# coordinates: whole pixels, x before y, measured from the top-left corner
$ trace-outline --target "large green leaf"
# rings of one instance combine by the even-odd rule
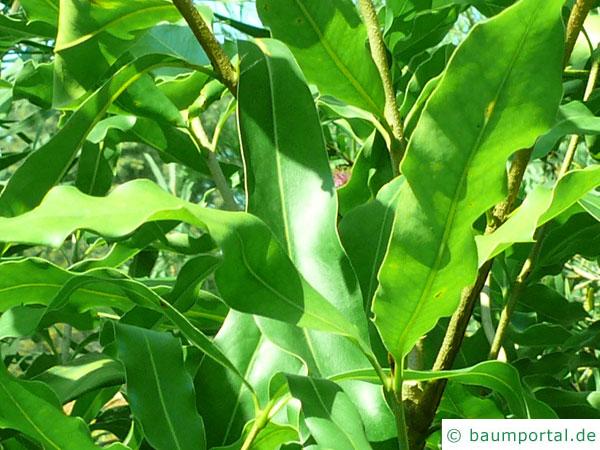
[[[412,136],[401,168],[406,180],[402,187],[390,245],[379,274],[380,285],[374,304],[375,320],[384,342],[397,361],[402,360],[421,336],[434,327],[439,318],[452,314],[458,304],[462,289],[474,281],[477,273],[477,254],[472,226],[476,219],[504,197],[506,159],[516,150],[530,146],[553,122],[561,95],[561,69],[563,30],[560,12],[563,1],[524,0],[487,22],[478,24],[454,54],[438,86],[428,101]],[[488,67],[485,78],[474,67]]]
[[[60,186],[52,189],[39,207],[25,214],[12,218],[0,218],[0,234],[6,242],[22,242],[55,246],[60,246],[68,235],[78,229],[88,229],[107,237],[117,238],[130,233],[146,222],[165,220],[183,221],[207,230],[224,252],[224,262],[217,271],[216,280],[223,300],[234,309],[291,323],[301,326],[340,334],[364,343],[356,326],[345,319],[343,315],[306,282],[296,270],[265,224],[255,217],[246,213],[234,213],[205,208],[181,200],[163,191],[154,184],[146,180],[137,180],[120,186],[107,197],[90,197],[71,187]]]
[[[134,417],[140,421],[146,438],[151,445],[158,450],[205,450],[206,446],[204,424],[196,408],[194,387],[191,376],[184,368],[183,354],[179,340],[167,333],[119,324],[117,328],[117,338],[119,358],[125,366],[128,398]]]
[[[37,205],[50,188],[59,182],[67,171],[77,152],[88,134],[104,114],[113,101],[121,95],[125,89],[136,81],[146,72],[154,68],[175,63],[173,58],[156,55],[149,55],[126,65],[89,97],[47,143],[29,156],[10,179],[8,183],[0,195],[0,214],[6,216],[13,216],[29,210]]]
[[[305,81],[290,52],[279,41],[263,40],[257,45],[241,42],[240,49],[242,63],[238,97],[240,130],[246,173],[248,211],[258,216],[267,224],[281,243],[292,261],[309,283],[360,329],[363,338],[367,340],[367,326],[359,284],[337,234],[337,204],[333,181],[313,100]],[[263,334],[277,345],[301,358],[312,376],[326,376],[355,368],[368,367],[369,363],[359,350],[341,337],[312,330],[303,330],[281,322],[260,318],[257,323]],[[374,406],[384,402],[379,393],[363,385],[355,385],[350,393],[354,402],[358,405],[367,398]],[[372,407],[366,414],[372,414],[372,424],[385,422],[384,415],[387,410],[383,405],[383,413],[375,418],[381,411]],[[255,94],[257,86],[263,86],[266,93],[258,99]],[[277,111],[286,111],[284,115],[274,116]],[[293,110],[289,110],[289,104],[294,104]],[[389,158],[386,152],[385,159],[389,164]]]
[[[456,382],[449,382],[444,391],[443,397],[441,401],[438,414],[445,418],[474,419],[503,419],[504,415],[497,405],[492,399],[486,398],[482,398],[470,392],[469,388]]]
[[[86,426],[82,420],[65,416],[55,393],[41,382],[22,381],[11,377],[2,363],[0,367],[0,427],[18,430],[39,443],[46,449],[59,450],[96,450],[100,447],[95,445]]]
[[[600,166],[592,166],[585,169],[571,171],[557,181],[556,185],[552,188],[544,186],[539,186],[529,194],[523,203],[497,231],[488,235],[483,235],[476,238],[480,264],[501,252],[514,243],[519,242],[533,242],[535,232],[538,227],[551,220],[573,205],[591,190],[600,185]]]
[[[328,380],[299,376],[287,375],[287,381],[291,395],[302,403],[302,409],[306,423],[317,444],[325,448],[333,448],[341,450],[368,450],[372,449],[366,437],[363,423],[355,406],[337,384]]]
[[[331,95],[351,105],[356,106],[380,116],[383,114],[384,102],[383,87],[375,65],[365,44],[367,38],[365,28],[351,0],[334,0],[330,1],[312,0],[258,0],[257,8],[263,23],[269,26],[274,37],[286,43],[292,51],[310,82],[316,84],[322,93]]]
[[[58,20],[59,0],[21,0],[20,2],[27,16],[30,21],[39,21],[44,22],[56,27]]]
[[[182,164],[200,173],[209,173],[205,160],[189,134],[171,125],[154,121],[147,118],[128,115],[115,115],[99,121],[88,135],[88,140],[94,143],[109,143],[138,142],[149,146],[157,150],[162,159],[166,162],[176,162]]]
[[[456,5],[451,5],[443,8],[426,9],[419,12],[415,15],[411,13],[397,16],[386,30],[385,40],[395,59],[402,65],[408,64],[411,58],[439,44],[454,25],[460,13],[460,8]]]
[[[344,216],[354,208],[374,198],[383,185],[391,180],[393,175],[389,154],[384,138],[378,133],[374,132],[365,142],[354,162],[350,178],[347,183],[337,190],[340,214]]]
[[[528,311],[533,311],[537,314],[538,320],[543,321],[566,325],[571,325],[588,317],[588,315],[584,309],[582,304],[578,302],[569,301],[556,291],[545,285],[541,284],[535,284],[528,287],[523,293],[519,301],[519,307]]]
[[[262,219],[271,229],[305,279],[366,334],[366,317],[363,311],[360,287],[349,261],[342,248],[336,228],[337,214],[337,198],[317,113],[310,91],[290,51],[280,42],[273,40],[260,40],[256,45],[243,42],[239,44],[242,63],[238,96],[240,133],[246,171],[247,210]],[[266,94],[256,97],[256,87],[264,87]],[[287,110],[292,103],[295,108]]]
[[[67,282],[77,275],[60,268],[53,264],[41,259],[33,258],[28,259],[3,262],[0,266],[0,293],[2,300],[0,307],[2,313],[13,307],[21,305],[49,305]],[[131,306],[125,294],[113,285],[99,283],[87,286],[85,288],[71,294],[70,302],[73,307],[80,311],[95,307],[100,305],[124,311],[128,310]]]
[[[597,218],[580,211],[581,207],[577,205],[564,212],[552,222],[548,224],[548,230],[543,240],[538,260],[530,279],[535,280],[548,273],[557,274],[561,272],[565,263],[575,255],[579,255],[589,259],[596,258],[600,251],[600,223]]]
[[[286,449],[289,447],[281,445],[298,441],[298,430],[292,426],[286,425],[281,425],[270,421],[257,435],[252,442],[247,450],[261,450]],[[242,436],[236,443],[222,447],[214,447],[213,450],[241,450],[243,446],[246,436]],[[254,422],[250,422],[246,425],[246,429],[251,429]]]

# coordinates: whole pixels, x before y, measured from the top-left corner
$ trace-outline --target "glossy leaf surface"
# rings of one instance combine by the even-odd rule
[[[433,327],[439,318],[452,314],[458,303],[461,290],[475,280],[477,266],[477,256],[472,227],[476,219],[504,197],[505,161],[512,152],[528,146],[552,124],[561,95],[560,68],[563,33],[560,15],[561,1],[545,2],[541,10],[539,0],[524,0],[486,23],[477,25],[454,54],[444,75],[428,102],[413,133],[401,169],[406,179],[401,192],[390,245],[379,275],[380,286],[374,303],[375,321],[388,349],[399,361],[409,352],[418,338]],[[483,67],[494,66],[485,78],[470,67]],[[492,47],[496,49],[493,55],[484,49]],[[476,97],[471,95],[474,89],[480,94]],[[451,105],[469,105],[459,109]]]

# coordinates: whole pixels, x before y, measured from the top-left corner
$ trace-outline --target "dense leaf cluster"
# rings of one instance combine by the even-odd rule
[[[0,449],[315,450],[384,450],[438,448],[442,418],[600,418],[600,324],[597,303],[600,214],[599,120],[600,17],[592,0],[385,0],[255,0],[233,9],[224,2],[196,5],[187,0],[5,0],[0,3],[0,184]]]

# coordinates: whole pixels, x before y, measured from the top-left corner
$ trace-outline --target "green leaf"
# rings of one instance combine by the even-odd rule
[[[110,144],[114,143],[135,142],[147,145],[157,150],[164,162],[176,162],[184,165],[200,173],[205,174],[209,173],[205,160],[189,134],[171,125],[141,117],[121,115],[115,115],[102,120],[95,125],[88,135],[88,140],[94,143],[108,142]]]
[[[79,397],[84,394],[98,389],[99,388],[111,386],[119,386],[124,383],[125,374],[120,363],[104,355],[95,353],[89,353],[71,361],[65,365],[55,365],[32,379],[42,382],[49,386],[56,394],[62,404]]]
[[[570,302],[556,291],[543,284],[535,284],[526,288],[519,301],[519,306],[526,310],[536,312],[539,320],[565,325],[571,325],[588,317],[587,313],[580,302]]]
[[[417,381],[422,382],[443,379],[452,380],[462,384],[485,387],[496,392],[504,398],[513,414],[518,418],[534,418],[542,412],[548,413],[546,405],[540,405],[522,385],[517,370],[509,364],[498,361],[486,361],[473,366],[462,369],[443,371],[424,371],[404,370],[403,375],[403,381]],[[337,375],[330,379],[337,382],[347,379],[359,379],[379,384],[379,379],[372,369],[368,370],[356,371]]]
[[[0,293],[2,300],[0,312],[4,312],[13,307],[21,305],[49,305],[53,298],[57,296],[63,286],[78,274],[70,273],[47,261],[35,258],[3,262],[0,266]],[[124,293],[113,286],[99,283],[71,294],[70,303],[73,307],[81,311],[101,305],[122,310],[128,310],[131,304]]]
[[[445,8],[435,9],[427,9],[416,14],[401,15],[395,18],[386,31],[385,39],[388,47],[396,60],[402,65],[407,65],[411,58],[426,50],[439,44],[452,28],[458,17],[461,9],[454,4]]]
[[[94,269],[84,273],[69,272],[47,262],[33,259],[16,262],[8,262],[0,265],[0,273],[7,276],[8,280],[0,292],[8,299],[8,306],[14,302],[45,304],[49,307],[45,310],[29,309],[18,315],[15,307],[9,315],[3,314],[0,320],[0,331],[7,336],[30,334],[54,313],[58,312],[64,321],[66,307],[81,311],[103,307],[109,307],[122,311],[128,311],[135,305],[157,312],[159,318],[163,316],[173,323],[194,345],[219,364],[230,370],[240,378],[240,374],[223,353],[178,310],[147,287],[126,277],[120,272],[101,269]],[[169,292],[175,302],[183,296],[180,291]],[[158,320],[154,316],[149,319],[154,323]]]
[[[539,186],[527,196],[524,202],[498,230],[491,234],[476,237],[480,264],[500,253],[514,243],[519,242],[532,242],[537,228],[556,217],[575,203],[591,190],[600,185],[600,166],[592,166],[585,169],[571,171],[557,181],[554,187]]]
[[[503,419],[504,415],[493,400],[475,395],[466,387],[456,382],[450,382],[446,387],[438,412],[444,418],[477,419]]]
[[[371,450],[372,448],[366,437],[364,427],[359,414],[354,405],[338,385],[332,381],[301,376],[287,375],[286,377],[291,395],[302,403],[302,411],[307,425],[317,444],[325,448],[333,448],[341,450]]]
[[[0,170],[3,170],[17,163],[25,158],[29,155],[29,151],[17,153],[12,154],[8,154],[0,157]]]
[[[127,51],[137,58],[150,54],[159,54],[168,55],[198,66],[211,64],[202,47],[187,24],[182,25],[167,23],[162,23],[147,30]]]
[[[265,450],[282,449],[288,447],[282,447],[280,445],[299,441],[298,431],[290,425],[281,425],[270,421],[258,434],[251,444],[248,450]],[[241,450],[245,439],[245,434],[235,443],[227,446],[213,447],[213,450]],[[254,422],[253,420],[246,425],[246,429],[250,429]]]
[[[27,17],[30,21],[39,21],[44,22],[56,27],[58,21],[59,1],[61,0],[21,0],[20,2],[26,13]]]
[[[596,258],[600,252],[600,224],[597,218],[593,217],[586,213],[579,213],[571,214],[567,211],[562,215],[556,218],[554,222],[547,224],[550,230],[543,240],[537,264],[531,276],[531,280],[538,279],[547,273],[556,274],[561,272],[565,263],[574,256],[578,255],[589,258]],[[578,207],[572,207],[577,211]]]
[[[129,86],[139,79],[144,73],[157,67],[174,63],[174,59],[157,55],[151,55],[128,64],[120,70],[100,88],[92,94],[88,98],[48,142],[36,151],[32,153],[13,175],[0,195],[0,215],[11,216],[21,214],[38,205],[48,190],[62,179],[87,135],[104,114],[113,101]]]
[[[49,63],[35,64],[32,60],[28,60],[19,73],[14,83],[13,90],[13,99],[20,99],[24,98],[32,103],[45,109],[50,109],[52,104],[52,90],[51,88],[53,76],[53,64]]]
[[[600,396],[598,392],[575,392],[557,388],[546,387],[536,391],[536,397],[548,404],[556,411],[560,418],[569,419],[600,419]]]
[[[343,217],[352,209],[374,198],[382,187],[385,184],[391,180],[393,176],[390,158],[384,138],[378,133],[373,133],[364,144],[355,160],[349,181],[342,187],[337,190],[340,207],[339,206],[340,213]]]
[[[352,210],[343,217],[339,227],[343,245],[346,250],[357,273],[363,295],[364,304],[369,308],[378,285],[377,276],[378,272],[387,250],[395,213],[400,193],[400,188],[404,181],[404,177],[399,177],[383,187],[379,192],[376,199],[371,201]]]
[[[305,81],[290,52],[279,41],[263,40],[257,44],[239,43],[242,63],[239,88],[238,109],[242,149],[246,168],[247,202],[248,211],[258,216],[270,227],[292,261],[307,281],[359,329],[362,339],[368,341],[366,318],[358,281],[340,242],[336,229],[337,205],[333,181],[313,100]],[[358,349],[342,337],[311,330],[304,330],[279,322],[262,318],[257,321],[260,330],[275,344],[302,359],[311,375],[324,376],[353,368],[368,367],[370,363]],[[380,400],[365,389],[358,389],[355,398],[358,403],[368,397],[374,406]],[[258,98],[255,93],[257,86],[264,86],[265,95]],[[277,117],[270,111],[290,111]],[[290,102],[295,105],[293,111],[288,110]],[[331,359],[332,353],[340,356]]]
[[[182,351],[179,340],[168,334],[120,324],[117,328],[118,355],[125,367],[127,384],[127,395],[134,417],[140,421],[147,441],[158,450],[201,450],[206,449],[205,433],[202,419],[196,410],[194,389],[191,377],[184,368]]]
[[[256,5],[262,21],[269,26],[274,37],[284,42],[290,48],[310,82],[316,84],[322,93],[334,96],[347,103],[361,108],[379,116],[383,116],[384,100],[383,87],[375,65],[365,44],[367,40],[366,30],[352,2],[348,0],[334,0],[325,2],[318,0],[259,0]]]
[[[94,450],[99,448],[94,443],[86,426],[82,420],[65,416],[54,393],[41,382],[21,381],[9,375],[4,365],[0,365],[0,427],[17,430],[43,445],[46,450]]]
[[[124,0],[101,0],[90,3],[77,0],[60,0],[59,30],[56,38],[55,79],[54,103],[61,106],[70,104],[74,100],[79,98],[97,84],[110,67],[135,41],[143,31],[162,21],[176,21],[180,19],[180,15],[169,0],[139,0],[134,3]],[[87,64],[80,64],[84,59]]]
[[[76,185],[82,192],[96,196],[101,196],[106,194],[110,189],[113,179],[113,173],[111,165],[105,154],[105,150],[103,147],[89,143],[84,143],[82,147],[81,154],[79,160]]]
[[[48,38],[53,38],[52,29],[45,24],[41,23],[28,23],[23,21],[12,19],[3,14],[0,14],[0,52],[4,53],[6,51],[16,44],[25,40],[34,40],[39,37]]]
[[[160,89],[179,110],[188,109],[197,99],[201,90],[210,79],[210,75],[200,72],[194,72],[163,79],[157,84],[158,89]]]
[[[261,219],[268,225],[304,278],[363,332],[366,340],[366,318],[363,310],[359,285],[349,261],[342,248],[336,228],[337,204],[334,185],[315,105],[307,85],[289,50],[280,41],[262,40],[254,44],[240,42],[241,68],[238,102],[239,126],[246,173],[247,210]],[[263,86],[266,93],[257,98],[256,89]],[[290,103],[295,105],[293,111],[282,114]]]
[[[445,68],[448,60],[455,48],[453,45],[449,44],[439,48],[426,60],[417,67],[407,84],[400,108],[400,112],[403,117],[407,117],[411,110],[417,102],[422,92],[424,92],[426,85],[433,79],[439,76]]]
[[[567,135],[577,134],[580,135],[596,135],[600,134],[600,118],[596,117],[582,102],[574,101],[560,107],[558,116],[555,124],[552,129],[538,139],[534,147],[532,158],[541,158],[553,150],[562,138]]]
[[[540,323],[531,326],[520,332],[513,332],[509,333],[510,339],[516,344],[522,347],[542,347],[546,348],[551,347],[559,347],[573,337],[573,334],[564,327],[560,325]]]
[[[552,124],[561,95],[561,69],[563,30],[560,13],[562,4],[560,0],[547,1],[535,0],[523,0],[488,22],[478,24],[454,54],[442,79],[427,103],[410,141],[401,169],[407,180],[402,187],[390,245],[379,275],[380,286],[374,303],[375,321],[385,344],[397,361],[402,360],[421,336],[433,328],[440,318],[451,315],[457,307],[461,291],[475,280],[477,271],[477,255],[472,225],[486,211],[504,198],[505,162],[512,152],[532,145],[536,137]],[[474,65],[493,68],[485,77],[471,69]],[[486,50],[493,47],[493,54]]]
[[[183,201],[163,191],[154,184],[146,180],[137,180],[117,187],[108,197],[90,197],[71,187],[60,186],[52,189],[39,207],[28,213],[12,218],[0,218],[0,235],[8,242],[22,242],[59,247],[66,237],[77,229],[86,229],[110,238],[121,237],[130,233],[146,222],[165,220],[180,220],[207,230],[219,245],[224,253],[224,262],[217,271],[216,279],[222,299],[234,309],[291,323],[301,326],[336,333],[361,342],[357,327],[351,323],[300,276],[265,224],[255,217],[245,213],[232,213],[202,207]]]
[[[222,351],[254,389],[260,407],[264,408],[271,398],[269,388],[270,380],[277,372],[298,373],[303,369],[299,360],[270,342],[260,331],[253,316],[231,311],[214,340],[215,345]],[[235,378],[211,361],[204,358],[195,378],[195,385],[198,396],[197,404],[200,412],[204,418],[207,432],[207,442],[209,446],[224,446],[236,441],[240,436],[247,422],[255,418],[255,405],[253,396],[249,389],[241,383],[239,378]]]

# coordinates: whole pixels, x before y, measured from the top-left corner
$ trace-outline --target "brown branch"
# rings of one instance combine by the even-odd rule
[[[480,297],[483,288],[493,265],[493,260],[489,260],[480,268],[474,285],[464,290],[457,310],[452,316],[441,347],[432,370],[448,370],[452,368],[464,338],[466,329],[472,314],[475,304]],[[411,428],[411,440],[415,443],[411,448],[419,449],[423,447],[430,426],[434,418],[446,385],[446,380],[438,380],[425,385],[420,396],[412,400],[408,421]],[[485,233],[491,233],[498,229],[505,221],[514,208],[523,178],[532,153],[532,148],[521,150],[515,154],[508,176],[508,195],[506,199],[495,207]],[[593,4],[593,0],[578,0],[571,13],[567,27],[564,60],[565,66],[569,60],[578,36],[582,29],[583,23]],[[536,257],[536,253],[529,256]]]
[[[583,28],[583,24],[593,5],[596,0],[577,0],[570,14],[567,26],[565,44],[564,66],[567,66],[569,60],[572,53],[578,37]]]
[[[199,12],[196,8],[191,0],[173,0],[174,4],[189,25],[196,38],[206,53],[216,73],[220,80],[229,90],[235,96],[237,96],[237,88],[238,76],[236,70],[210,28],[206,23]]]
[[[399,172],[399,166],[406,148],[404,133],[404,128],[396,98],[396,93],[394,88],[385,44],[375,8],[371,0],[359,0],[360,7],[366,27],[372,57],[379,72],[383,86],[385,95],[385,118],[392,132],[390,149],[389,149],[394,173],[396,176]]]

